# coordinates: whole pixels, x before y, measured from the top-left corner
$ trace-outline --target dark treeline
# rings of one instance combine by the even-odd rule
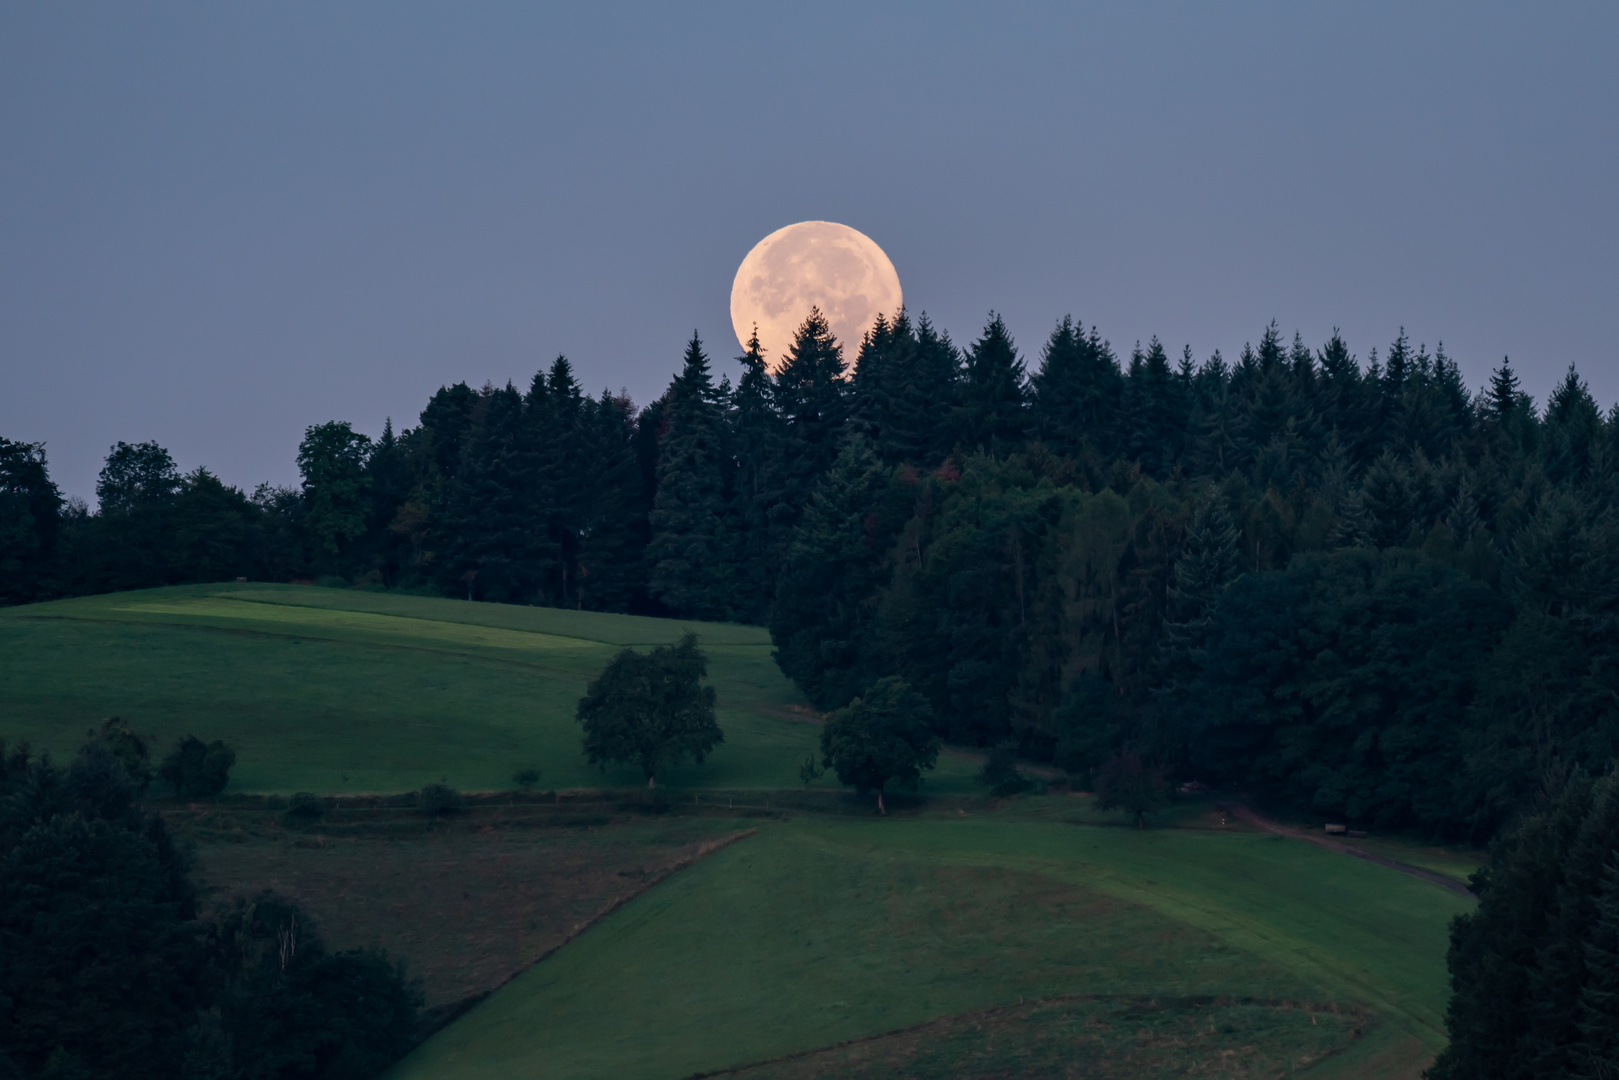
[[[1180,778],[1235,784],[1323,815],[1456,837],[1490,836],[1553,767],[1601,769],[1619,748],[1619,566],[1619,416],[1603,413],[1573,369],[1539,409],[1505,362],[1475,395],[1447,356],[1400,338],[1361,364],[1338,334],[1315,350],[1270,328],[1236,359],[1171,357],[1156,339],[1121,358],[1097,332],[1065,318],[1029,365],[997,316],[967,348],[905,313],[877,325],[851,362],[814,314],[772,376],[755,342],[734,385],[716,375],[695,336],[668,391],[643,410],[612,394],[586,397],[562,358],[527,388],[450,386],[433,395],[416,427],[372,441],[337,422],[309,429],[299,453],[302,489],[237,492],[201,470],[182,476],[157,445],[116,446],[98,484],[99,511],[61,505],[38,447],[1,443],[0,545],[6,601],[192,580],[322,578],[486,600],[757,622],[770,626],[781,666],[822,710],[840,708],[885,677],[900,677],[926,698],[944,738],[988,747],[1008,744],[1084,775],[1123,750]]]
[[[421,992],[399,965],[377,950],[329,951],[314,923],[293,903],[270,892],[224,898],[203,909],[185,850],[142,800],[152,776],[145,741],[115,718],[105,722],[65,767],[0,741],[0,1076],[79,1080],[113,1076],[135,1080],[363,1080],[380,1075],[418,1041]],[[184,764],[184,743],[157,774],[184,792],[182,777],[165,775]]]

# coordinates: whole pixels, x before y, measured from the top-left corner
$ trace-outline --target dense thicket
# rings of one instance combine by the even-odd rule
[[[1619,770],[1596,782],[1580,774],[1544,793],[1535,809],[1496,846],[1490,864],[1473,879],[1480,907],[1454,920],[1448,960],[1454,991],[1446,1019],[1451,1042],[1427,1075],[1435,1080],[1540,1080],[1611,1077],[1619,1060]]]
[[[139,801],[150,774],[142,741],[112,721],[65,768],[0,743],[0,1076],[171,1078],[190,1080],[306,1080],[379,1077],[416,1040],[421,994],[385,956],[371,951],[328,952],[313,925],[295,906],[266,893],[201,915],[185,858],[172,841],[160,817],[143,811]]]
[[[756,342],[744,354],[736,384],[716,375],[695,335],[669,391],[643,410],[612,394],[588,398],[561,357],[528,387],[441,388],[412,428],[370,441],[339,422],[310,428],[299,451],[302,489],[239,493],[202,470],[181,476],[160,446],[118,444],[102,475],[97,513],[61,503],[38,447],[0,443],[0,557],[8,602],[78,591],[244,576],[421,589],[474,599],[751,621],[770,626],[781,666],[822,710],[843,707],[887,676],[902,678],[926,698],[941,736],[986,747],[1008,742],[1083,774],[1124,749],[1171,776],[1235,784],[1331,817],[1459,836],[1489,836],[1554,765],[1599,768],[1619,749],[1619,507],[1619,415],[1602,413],[1573,368],[1538,409],[1506,362],[1473,394],[1448,356],[1399,338],[1361,364],[1338,334],[1316,350],[1270,327],[1236,359],[1173,357],[1155,338],[1122,358],[1095,330],[1065,318],[1029,359],[998,316],[967,347],[903,312],[877,323],[851,359],[815,313],[771,375]]]

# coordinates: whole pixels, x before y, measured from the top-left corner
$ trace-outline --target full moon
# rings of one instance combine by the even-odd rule
[[[797,330],[815,306],[825,315],[848,363],[854,360],[862,338],[880,314],[892,317],[902,307],[902,293],[896,269],[881,248],[866,235],[846,225],[822,221],[806,221],[780,228],[757,243],[742,262],[734,278],[730,304],[734,332],[744,349],[756,326],[769,370],[778,371]]]

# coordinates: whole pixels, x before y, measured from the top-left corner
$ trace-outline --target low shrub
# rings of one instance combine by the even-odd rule
[[[459,792],[443,784],[431,784],[422,788],[418,794],[417,805],[424,813],[435,816],[444,815],[458,810],[462,802]]]
[[[229,769],[235,764],[235,751],[220,740],[206,744],[191,734],[179,741],[157,770],[158,778],[173,789],[176,796],[184,798],[209,798],[219,795],[228,784]]]
[[[307,792],[298,792],[291,796],[288,807],[283,814],[283,819],[291,823],[319,821],[323,816],[326,808],[325,801],[315,794]]]

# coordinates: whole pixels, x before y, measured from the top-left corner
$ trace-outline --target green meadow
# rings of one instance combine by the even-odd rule
[[[983,1009],[1076,997],[1161,1005],[1193,1014],[1185,1027],[1202,1030],[1197,1011],[1235,1002],[1269,1016],[1256,1034],[1314,1031],[1292,1057],[1254,1075],[1357,1075],[1378,1061],[1376,1075],[1413,1075],[1443,1043],[1445,926],[1468,902],[1429,884],[1295,840],[1184,828],[1147,830],[1023,819],[1004,813],[886,820],[798,820],[762,830],[643,894],[425,1044],[392,1074],[401,1080],[513,1077],[681,1077],[743,1067]],[[1125,1024],[1118,1039],[1135,1041],[1137,1028]],[[1000,1075],[962,1069],[947,1075]]]
[[[708,654],[725,741],[702,765],[686,762],[659,779],[672,788],[756,789],[800,786],[797,767],[817,745],[820,728],[772,659],[768,634],[761,628],[293,586],[221,585],[168,588],[74,599],[0,610],[0,694],[5,736],[62,755],[76,750],[89,726],[116,714],[153,740],[158,753],[185,733],[228,742],[238,750],[231,791],[346,793],[407,791],[438,781],[466,791],[507,788],[516,768],[536,767],[546,788],[634,786],[645,782],[632,768],[594,770],[583,760],[574,710],[590,679],[624,646],[647,650],[695,630]],[[971,762],[947,755],[926,783],[931,791],[970,791]]]
[[[1408,875],[1295,840],[1223,825],[1209,806],[1183,804],[1141,832],[1094,810],[1086,796],[1047,795],[1000,802],[958,796],[878,819],[858,808],[757,818],[759,830],[638,893],[425,1042],[391,1074],[398,1080],[571,1077],[1045,1076],[1416,1077],[1444,1040],[1446,926],[1470,901]],[[818,744],[817,719],[776,667],[763,629],[306,587],[233,584],[88,597],[0,611],[0,737],[68,755],[103,716],[122,715],[159,751],[183,733],[230,742],[238,752],[232,792],[405,792],[439,780],[464,791],[509,788],[514,768],[539,767],[542,788],[638,787],[637,772],[589,768],[572,712],[588,681],[620,647],[652,648],[695,630],[708,654],[726,742],[703,764],[678,767],[660,780],[675,792],[799,790],[798,765]],[[259,848],[224,845],[202,860],[231,881],[322,872],[326,894],[398,890],[415,840],[295,837],[271,829]],[[580,893],[616,903],[631,858],[610,821],[556,849],[602,856],[567,855]],[[534,845],[490,831],[479,891],[506,904],[494,925],[535,925],[513,902],[497,862]],[[971,759],[947,753],[923,793],[973,796]],[[1388,841],[1390,852],[1462,874],[1465,856]],[[425,909],[396,936],[442,934],[440,916]],[[525,887],[573,904],[537,870]],[[420,844],[453,843],[429,828]],[[475,906],[470,885],[451,892]]]

